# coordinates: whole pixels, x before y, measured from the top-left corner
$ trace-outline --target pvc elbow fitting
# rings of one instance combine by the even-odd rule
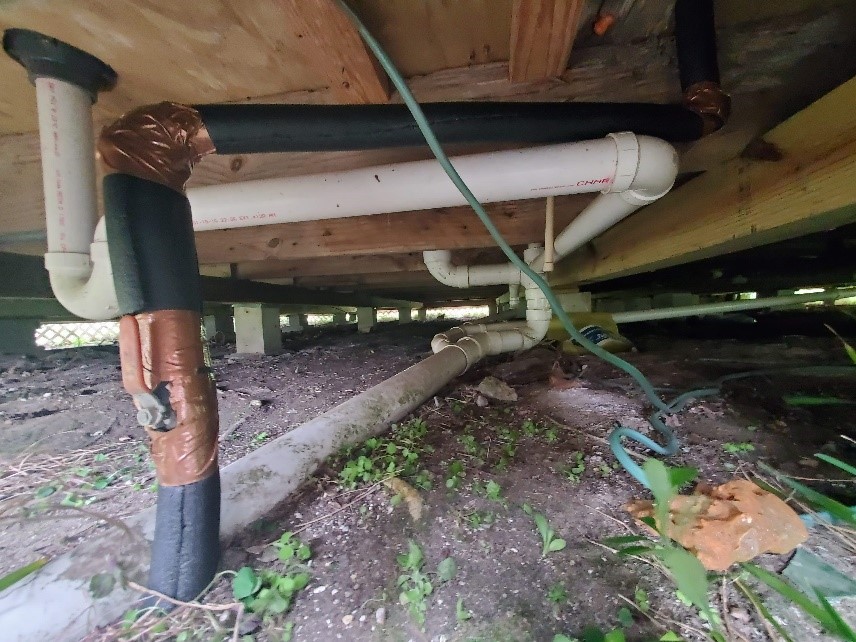
[[[45,266],[49,273],[51,288],[58,301],[71,313],[84,319],[100,321],[116,318],[119,314],[119,309],[108,248],[104,232],[103,218],[96,227],[94,240],[90,247],[90,254],[49,252],[45,254]]]

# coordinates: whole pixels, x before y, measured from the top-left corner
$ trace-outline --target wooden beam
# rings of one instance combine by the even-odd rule
[[[449,208],[274,225],[233,230],[206,231],[197,234],[197,251],[200,263],[236,263],[273,259],[299,259],[353,255],[396,254],[434,249],[460,249],[494,247],[495,243],[469,207]],[[488,212],[508,242],[514,246],[543,241],[544,199],[488,204]],[[591,199],[590,194],[556,198],[556,226],[560,229],[571,221]]]
[[[410,252],[402,254],[391,254],[340,256],[291,260],[269,260],[241,263],[236,266],[235,274],[236,278],[260,280],[282,278],[293,278],[319,276],[387,274],[422,272],[427,271],[421,252]],[[494,263],[503,261],[502,251],[498,249],[487,249],[458,251],[453,260],[463,264]]]
[[[201,276],[203,300],[207,303],[262,303],[292,305],[311,305],[356,307],[361,305],[395,307],[399,305],[410,305],[414,301],[376,295],[364,287],[357,292],[340,292],[333,288],[313,289],[301,287],[280,285],[237,279]],[[28,300],[54,301],[47,273],[44,267],[43,259],[39,257],[0,253],[0,273],[10,275],[15,274],[17,278],[0,279],[0,305],[5,301],[13,303]],[[6,316],[16,316],[13,307]]]
[[[567,67],[571,52],[585,4],[584,0],[515,0],[512,9],[509,70],[509,77],[512,82],[537,81],[560,77]]]
[[[309,66],[317,70],[325,79],[336,102],[347,103],[386,103],[389,98],[389,81],[374,57],[368,50],[350,21],[333,0],[280,0],[286,16],[286,26],[304,46]]]
[[[855,77],[773,129],[764,138],[768,149],[775,153],[766,159],[738,157],[690,181],[670,194],[605,233],[586,248],[571,257],[554,273],[553,280],[560,284],[596,281],[667,267],[836,227],[856,221],[856,97]]]
[[[675,102],[681,100],[672,41],[653,37],[627,44],[611,44],[574,49],[574,65],[555,81],[509,82],[507,63],[498,62],[453,68],[410,78],[408,83],[420,101],[478,100],[613,101]],[[734,97],[736,125],[748,107],[768,102],[771,89],[793,96],[815,96],[856,73],[856,43],[851,26],[856,22],[856,3],[845,3],[820,15],[799,13],[752,25],[726,28],[719,33],[724,84]],[[207,156],[194,169],[191,186],[324,172],[428,158],[431,154],[424,149],[400,149],[352,152]],[[0,136],[0,242],[4,233],[44,230],[44,210],[38,136],[34,133]],[[733,132],[733,126],[692,146],[688,169],[699,171],[715,166],[762,131],[766,122],[777,122],[792,112],[779,113],[772,107]],[[327,104],[336,100],[328,89],[313,91],[295,91],[254,98],[252,102],[306,103]],[[806,73],[794,75],[794,68],[805,62]],[[823,51],[828,56],[813,64]]]

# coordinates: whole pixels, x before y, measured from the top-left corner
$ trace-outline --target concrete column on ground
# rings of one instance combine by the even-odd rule
[[[495,316],[498,312],[498,306],[496,300],[492,300],[487,303],[488,309],[488,316]]]
[[[427,309],[424,307],[417,309],[417,317],[418,321],[423,322],[427,321]]]
[[[358,325],[358,331],[362,333],[368,333],[377,324],[377,309],[370,307],[358,307],[357,313]]]
[[[651,305],[653,309],[660,308],[678,307],[696,305],[700,302],[699,296],[691,293],[669,293],[665,294],[658,294],[653,296]]]
[[[258,304],[235,305],[236,352],[240,353],[259,354],[279,354],[282,349],[282,338],[280,326],[280,315],[278,307]]]
[[[566,292],[558,294],[558,297],[563,309],[567,312],[571,313],[576,312],[592,312],[592,304],[591,293],[585,292]]]
[[[220,313],[203,316],[203,326],[205,331],[205,335],[208,340],[216,340],[221,334],[224,341],[231,342],[235,340],[234,317],[230,314]]]
[[[283,331],[291,333],[292,332],[301,332],[308,326],[307,315],[301,314],[286,314],[288,325],[282,329]]]
[[[332,320],[333,325],[346,325],[348,322],[347,313],[334,313]]]
[[[403,307],[398,309],[399,321],[398,319],[399,324],[406,324],[412,322],[412,311],[410,307]]]
[[[35,344],[35,330],[42,324],[38,321],[31,319],[1,319],[0,324],[0,354],[37,354],[43,352],[43,348]]]

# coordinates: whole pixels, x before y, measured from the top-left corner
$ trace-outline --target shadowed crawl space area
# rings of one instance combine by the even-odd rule
[[[220,574],[199,605],[180,607],[170,614],[133,611],[123,621],[87,636],[86,640],[232,640],[501,641],[593,639],[619,630],[627,640],[706,640],[711,626],[683,601],[659,564],[643,558],[618,556],[604,541],[608,537],[645,533],[622,508],[630,500],[651,495],[616,463],[606,440],[617,423],[647,432],[648,404],[631,378],[591,356],[568,356],[549,345],[528,352],[489,359],[453,382],[392,431],[327,461],[297,494],[224,546]],[[154,476],[129,398],[122,389],[116,348],[80,348],[0,360],[0,574],[73,549],[81,540],[98,538],[106,526],[155,503]],[[695,400],[669,421],[682,445],[668,465],[697,467],[700,481],[714,486],[736,478],[773,479],[758,466],[763,462],[850,506],[856,489],[844,473],[812,456],[821,452],[851,463],[856,459],[856,386],[852,377],[806,376],[789,372],[726,383],[720,395]],[[221,461],[224,465],[429,355],[429,337],[451,325],[446,321],[401,326],[383,323],[366,336],[350,328],[314,328],[299,336],[286,335],[281,356],[235,356],[233,346],[211,346],[220,409]],[[626,326],[636,350],[625,354],[667,399],[731,373],[754,369],[849,363],[841,342],[822,328],[826,313],[764,315],[753,325],[709,321]],[[771,627],[733,583],[736,572],[710,586],[710,602],[730,640],[771,641]],[[803,546],[846,575],[855,576],[854,554],[832,528],[814,527]],[[774,616],[799,640],[828,639],[799,609],[752,583]],[[296,578],[297,586],[252,613],[235,601],[249,575],[266,588],[275,576]],[[762,555],[757,562],[776,573],[788,565],[791,555]],[[853,598],[833,602],[845,619],[854,622]],[[794,398],[835,398],[835,404],[793,404]],[[535,516],[542,515],[553,534],[539,533]],[[830,322],[847,338],[846,317]],[[490,375],[504,383],[486,390],[482,381]],[[513,389],[517,401],[495,399]]]

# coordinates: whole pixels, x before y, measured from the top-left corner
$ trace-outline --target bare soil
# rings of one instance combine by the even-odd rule
[[[466,374],[415,413],[430,427],[418,467],[429,472],[431,490],[418,489],[425,515],[415,522],[405,502],[394,505],[392,492],[382,485],[349,491],[337,481],[342,461],[330,462],[294,496],[226,547],[222,568],[265,567],[265,545],[286,530],[297,530],[312,549],[312,579],[284,620],[294,622],[294,640],[418,640],[551,641],[556,633],[577,636],[587,627],[616,628],[622,606],[631,610],[635,622],[625,631],[629,640],[657,639],[669,628],[690,640],[703,639],[708,626],[676,598],[674,586],[652,566],[619,558],[600,543],[605,537],[639,531],[621,508],[627,501],[647,494],[626,472],[616,469],[606,439],[617,422],[644,430],[649,408],[631,378],[592,357],[568,357],[542,347],[526,355],[495,358]],[[136,426],[129,400],[120,387],[117,350],[84,348],[0,360],[0,575],[40,557],[50,558],[73,548],[81,539],[98,537],[106,518],[119,519],[151,505],[155,497],[142,431]],[[229,346],[211,348],[219,395],[223,464],[229,462],[425,357],[430,336],[450,323],[382,326],[370,335],[357,335],[352,329],[314,330],[300,336],[286,335],[286,351],[279,356],[236,357]],[[759,458],[795,476],[824,479],[841,475],[810,457],[819,450],[853,461],[856,418],[851,406],[792,407],[783,401],[784,394],[824,395],[856,400],[852,379],[792,375],[759,377],[728,383],[719,396],[692,403],[673,423],[683,448],[669,464],[696,466],[703,481],[716,484],[749,471]],[[625,355],[670,397],[731,372],[783,366],[847,363],[840,344],[833,338],[797,336],[773,339],[687,338],[644,331],[633,337],[640,351]],[[444,558],[453,556],[459,570],[450,582],[435,580],[423,630],[399,602],[397,555],[406,551],[410,539],[423,549],[429,572]],[[724,611],[735,640],[768,641],[768,633],[749,604],[731,590]],[[542,557],[540,538],[523,504],[545,515],[568,547]],[[516,403],[480,400],[475,386],[489,373],[508,381],[520,396]],[[853,574],[852,564],[821,531],[813,531],[807,547]],[[281,620],[265,624],[246,616],[242,629],[256,641],[281,639]],[[852,505],[854,484],[821,482],[816,488]],[[451,461],[461,461],[466,471],[457,490],[445,487]],[[575,481],[565,475],[576,452],[582,453],[585,469]],[[208,600],[232,601],[226,578],[210,594]],[[631,606],[638,588],[650,601],[649,617]],[[569,379],[552,386],[547,377],[557,359]],[[480,489],[491,479],[502,488],[498,501],[487,498]],[[502,461],[509,430],[518,433],[516,453]],[[787,563],[787,556],[764,556],[763,563],[778,571]],[[808,622],[797,622],[804,639],[821,639]],[[750,452],[732,453],[723,444],[752,444]],[[455,615],[459,598],[472,617],[462,622]],[[210,632],[193,639],[224,639],[229,625],[226,620],[221,637]],[[781,618],[795,622],[800,616],[782,605]],[[474,455],[465,447],[468,434],[482,449]],[[549,591],[562,586],[567,597],[551,601]],[[522,431],[527,419],[540,428],[534,435]],[[115,639],[115,627],[91,639]]]

